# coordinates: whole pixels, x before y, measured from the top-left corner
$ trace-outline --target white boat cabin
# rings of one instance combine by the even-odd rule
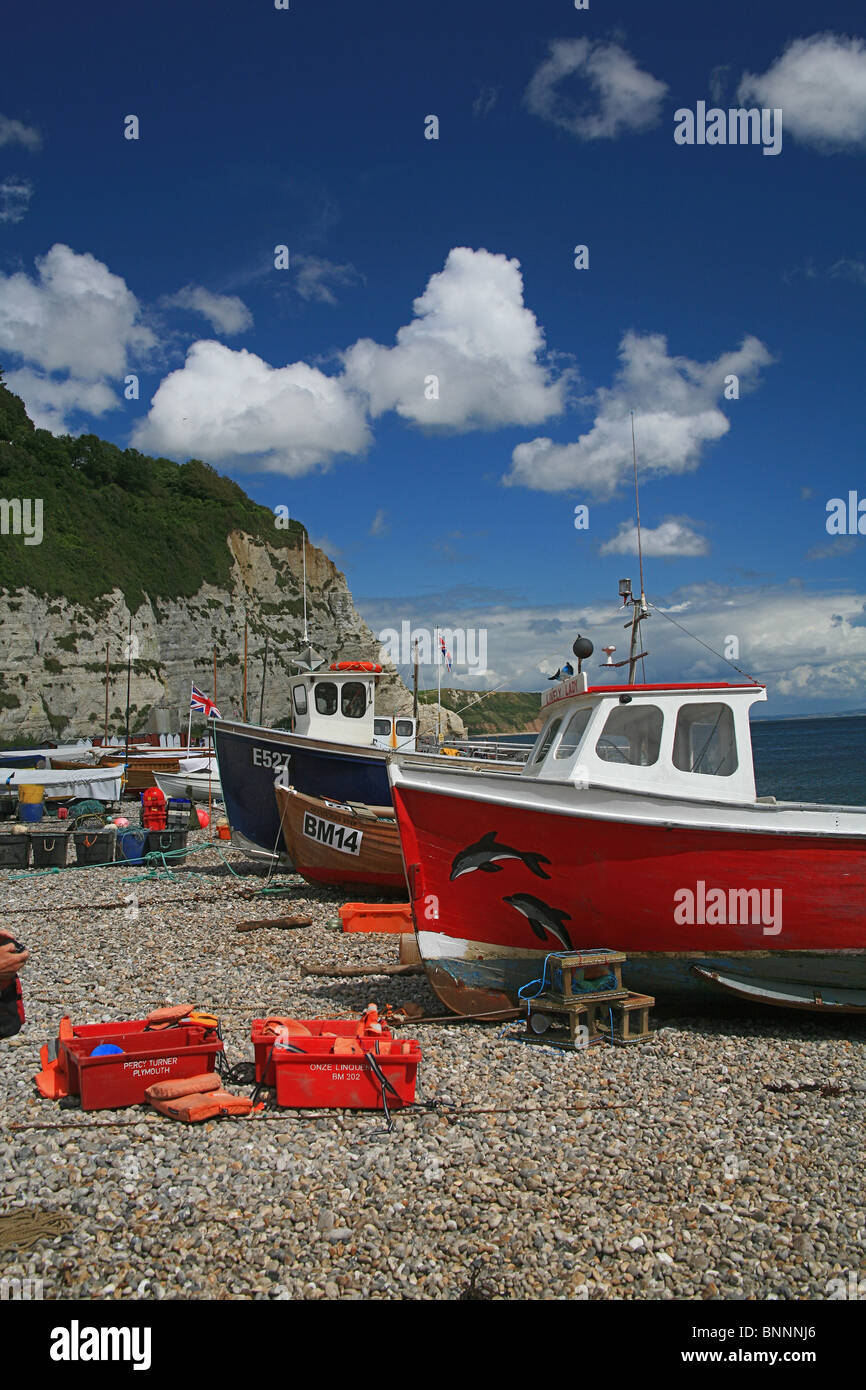
[[[376,682],[381,677],[381,667],[369,662],[334,663],[329,670],[308,671],[289,680],[293,719],[293,732],[301,736],[333,743],[390,750],[415,751],[416,723],[410,717],[378,714],[375,709]]]
[[[588,687],[586,673],[578,673],[546,691],[541,705],[545,721],[521,775],[582,786],[595,785],[705,800],[741,803],[756,800],[756,793],[749,720],[750,706],[767,698],[762,685],[717,683]]]

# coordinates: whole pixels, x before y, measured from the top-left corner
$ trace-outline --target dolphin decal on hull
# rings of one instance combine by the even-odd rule
[[[543,942],[547,936],[557,939],[568,951],[573,948],[567,929],[563,926],[564,921],[571,920],[571,916],[563,910],[552,907],[533,895],[519,893],[504,898],[503,901],[511,906],[525,917],[536,936]]]
[[[549,859],[538,852],[522,851],[507,845],[497,842],[497,830],[485,834],[480,840],[460,851],[453,860],[449,879],[453,881],[464,874],[477,870],[486,873],[502,872],[498,860],[508,859],[520,861],[537,877],[547,879],[551,877],[539,866],[550,863]]]

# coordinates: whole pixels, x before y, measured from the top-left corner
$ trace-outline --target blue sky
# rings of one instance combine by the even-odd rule
[[[597,641],[624,642],[614,599],[620,574],[638,575],[626,534],[633,523],[629,413],[634,408],[649,596],[718,649],[735,635],[743,668],[769,681],[778,713],[866,706],[866,538],[827,535],[827,500],[866,490],[863,462],[863,327],[866,304],[866,47],[859,5],[731,4],[704,15],[692,4],[465,3],[430,7],[293,0],[287,12],[266,1],[153,4],[141,10],[89,3],[86,18],[53,3],[6,22],[8,65],[0,106],[0,363],[41,425],[87,431],[180,459],[196,454],[235,477],[263,504],[285,504],[344,570],[360,608],[376,631],[408,622],[488,630],[489,672],[454,671],[457,683],[532,689],[567,656],[578,625]],[[676,144],[674,112],[698,104],[782,109],[782,149]],[[726,669],[660,619],[653,622],[648,678],[723,676]],[[140,399],[124,400],[126,374],[140,377]],[[588,530],[574,530],[577,503],[590,506]],[[722,395],[729,371],[739,376],[739,400]],[[139,140],[124,139],[124,117],[139,117]],[[589,269],[573,268],[577,244],[589,247]],[[273,266],[278,244],[289,246],[289,269]],[[427,116],[439,117],[438,139],[424,139]],[[429,375],[439,377],[439,399],[424,398]]]

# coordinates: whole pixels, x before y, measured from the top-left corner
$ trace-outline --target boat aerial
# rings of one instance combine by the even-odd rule
[[[559,681],[543,695],[543,727],[520,773],[465,772],[459,765],[420,765],[395,753],[389,771],[420,952],[433,988],[446,1006],[460,1013],[483,1013],[516,1005],[520,988],[541,976],[549,952],[607,946],[628,954],[622,977],[630,990],[658,996],[722,992],[765,1003],[836,1012],[866,1012],[866,808],[790,803],[756,795],[749,717],[752,705],[766,700],[766,687],[754,681],[651,684],[635,682],[639,623],[650,613],[643,594],[635,600],[626,581],[625,600],[635,605],[630,658],[614,665],[629,665],[630,684],[590,686],[582,665],[593,649],[585,637],[574,643],[578,672]]]

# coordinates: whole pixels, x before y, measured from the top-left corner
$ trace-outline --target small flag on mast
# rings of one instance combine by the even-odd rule
[[[443,659],[450,674],[452,670],[452,657],[446,646],[444,639],[440,632],[439,639],[439,643]]]
[[[222,717],[214,701],[208,697],[193,684],[191,688],[190,709],[199,711],[205,714],[206,719]]]

